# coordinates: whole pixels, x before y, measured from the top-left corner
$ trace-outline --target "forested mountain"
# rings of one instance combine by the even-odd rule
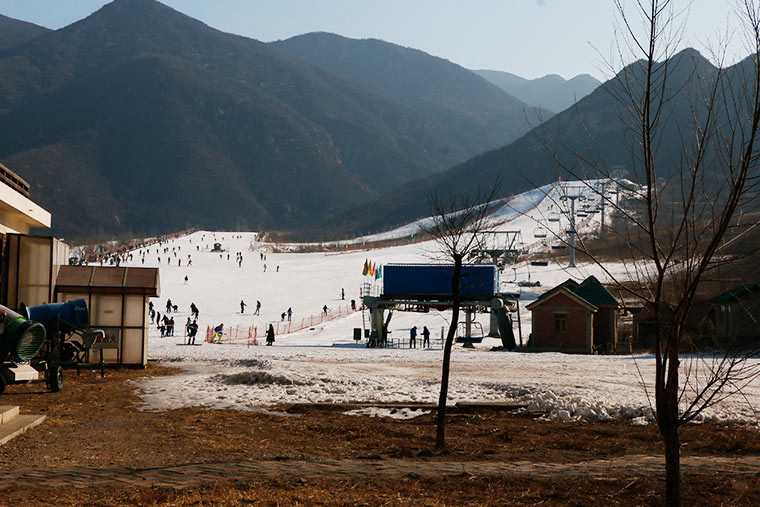
[[[477,156],[446,171],[409,183],[382,196],[372,203],[360,206],[323,224],[340,235],[379,230],[405,223],[429,214],[429,207],[424,195],[436,189],[444,196],[450,190],[473,194],[479,189],[489,189],[499,178],[502,183],[500,196],[505,196],[527,190],[570,175],[557,164],[556,159],[580,176],[595,177],[595,167],[613,168],[619,173],[636,179],[637,142],[625,122],[630,120],[630,106],[620,102],[622,82],[636,83],[641,76],[640,63],[634,63],[583,99],[574,107],[557,114],[512,144]],[[716,68],[696,50],[688,49],[673,56],[669,62],[668,99],[661,114],[663,121],[656,134],[656,161],[663,177],[676,175],[689,153],[684,150],[683,137],[693,129],[693,117],[704,118],[700,94],[709,89],[716,75]],[[744,61],[727,70],[738,91],[748,64]],[[632,90],[635,96],[641,95],[640,90]]]
[[[90,16],[59,30],[45,32],[23,45],[0,51],[0,160],[32,184],[34,199],[53,213],[54,232],[68,236],[130,231],[135,233],[164,232],[189,226],[227,228],[294,228],[316,224],[335,213],[367,201],[407,181],[439,171],[469,157],[480,149],[462,133],[473,125],[459,119],[477,117],[476,112],[438,116],[410,106],[404,99],[300,60],[273,45],[215,30],[154,0],[115,0]],[[524,119],[520,103],[472,74],[478,88],[474,93],[465,86],[459,93],[466,98],[485,88],[500,109],[505,102],[515,103],[514,113]],[[501,135],[505,140],[518,134],[518,127]]]
[[[0,51],[21,45],[49,31],[49,29],[30,23],[7,17],[0,14]]]
[[[398,100],[411,109],[430,118],[446,129],[449,160],[452,165],[484,151],[502,146],[518,138],[539,122],[539,117],[549,117],[551,113],[531,107],[466,69],[445,59],[432,56],[422,51],[374,39],[353,39],[319,31],[272,43],[277,47],[303,60],[331,72],[355,81]]]
[[[474,72],[510,94],[533,107],[541,107],[555,112],[561,112],[574,104],[595,90],[601,83],[591,75],[581,74],[567,80],[556,74],[547,75],[541,78],[529,80],[508,72],[488,70],[474,70]]]

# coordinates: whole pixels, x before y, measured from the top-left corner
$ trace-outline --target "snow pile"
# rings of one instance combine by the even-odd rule
[[[551,391],[525,396],[522,401],[528,401],[526,411],[531,412],[544,412],[544,419],[557,422],[582,422],[607,421],[615,419],[622,420],[633,420],[632,424],[640,424],[635,421],[654,421],[654,413],[650,407],[610,406],[598,401],[594,402],[577,396],[569,398],[558,397]]]
[[[346,415],[378,417],[382,417],[400,420],[408,420],[428,414],[432,411],[427,410],[406,408],[394,408],[368,407],[367,408],[357,409],[349,411],[343,412]]]
[[[250,385],[258,384],[267,385],[273,384],[286,385],[303,385],[304,382],[297,380],[293,380],[281,375],[273,375],[269,373],[261,371],[249,371],[226,375],[218,375],[213,379],[231,385],[241,384]]]

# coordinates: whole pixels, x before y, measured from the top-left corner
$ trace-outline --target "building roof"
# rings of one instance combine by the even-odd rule
[[[542,305],[558,294],[563,294],[576,301],[582,306],[586,307],[595,312],[598,308],[578,295],[568,288],[568,286],[563,283],[551,289],[543,294],[535,301],[526,306],[526,309],[531,310],[538,306]]]
[[[711,300],[712,303],[731,303],[740,300],[744,300],[753,297],[760,296],[760,285],[756,284],[742,284],[716,297]]]
[[[31,228],[49,228],[51,224],[51,214],[30,199],[28,183],[19,177],[6,167],[0,164],[0,233],[15,233],[28,234]]]
[[[154,297],[159,296],[160,288],[158,268],[89,266],[73,266],[65,265],[60,267],[56,283],[56,292],[80,292],[84,291],[95,293],[123,293],[142,294]]]
[[[599,282],[597,278],[592,275],[587,278],[575,289],[573,291],[582,298],[596,306],[605,305],[611,305],[618,306],[619,304],[615,297]]]
[[[539,296],[537,300],[525,307],[530,310],[543,303],[555,295],[561,292],[576,300],[583,305],[591,308],[595,310],[600,306],[607,306],[611,305],[618,306],[618,302],[603,286],[594,276],[590,276],[580,284],[571,279],[569,279]]]

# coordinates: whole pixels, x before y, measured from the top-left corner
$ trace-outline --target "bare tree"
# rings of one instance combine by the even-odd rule
[[[578,249],[603,268],[623,293],[638,300],[651,312],[656,366],[654,384],[655,415],[666,453],[666,504],[680,506],[680,426],[694,419],[728,394],[737,393],[758,375],[756,364],[748,362],[749,353],[725,353],[708,359],[691,357],[683,365],[681,353],[687,341],[695,300],[705,281],[733,259],[728,245],[741,240],[742,234],[735,229],[737,210],[746,212],[758,206],[758,131],[760,127],[760,14],[753,0],[744,0],[737,10],[748,35],[751,57],[733,66],[724,65],[724,54],[713,55],[718,65],[701,70],[694,54],[675,53],[681,41],[685,19],[683,12],[676,12],[673,0],[635,0],[633,10],[627,10],[622,0],[615,0],[625,41],[619,45],[620,54],[632,54],[634,61],[605,86],[618,103],[619,118],[629,137],[631,179],[640,184],[624,189],[627,198],[619,203],[600,187],[588,186],[618,217],[609,231],[620,243],[619,255],[626,260],[627,276],[617,278],[598,257],[593,243],[580,241]],[[580,181],[592,177],[613,179],[614,173],[578,107],[579,117],[586,131],[586,142],[581,150],[547,132],[544,140],[555,162]],[[663,157],[667,142],[677,144],[676,156]],[[691,68],[684,59],[695,59]],[[642,20],[642,30],[635,19]]]
[[[501,184],[497,181],[488,192],[477,191],[475,195],[464,194],[457,196],[449,189],[447,198],[441,198],[436,191],[428,194],[432,218],[429,224],[422,226],[424,232],[432,237],[438,246],[440,257],[453,263],[451,284],[452,302],[452,316],[444,345],[441,380],[441,386],[437,414],[436,446],[439,450],[445,448],[445,420],[449,378],[451,352],[458,325],[461,302],[461,289],[462,269],[464,262],[477,247],[480,239],[479,235],[486,227],[486,220],[491,211],[493,202]]]

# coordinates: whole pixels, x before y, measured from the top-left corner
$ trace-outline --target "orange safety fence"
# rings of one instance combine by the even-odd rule
[[[211,327],[207,326],[205,341],[211,343],[238,344],[246,343],[249,347],[259,345],[259,339],[265,340],[269,323],[261,325],[261,332],[258,325],[249,326],[241,325],[226,327],[218,338]],[[349,305],[341,305],[336,309],[328,309],[328,311],[306,317],[299,320],[284,320],[271,322],[275,332],[275,336],[285,335],[304,330],[318,324],[326,322],[354,313]]]

